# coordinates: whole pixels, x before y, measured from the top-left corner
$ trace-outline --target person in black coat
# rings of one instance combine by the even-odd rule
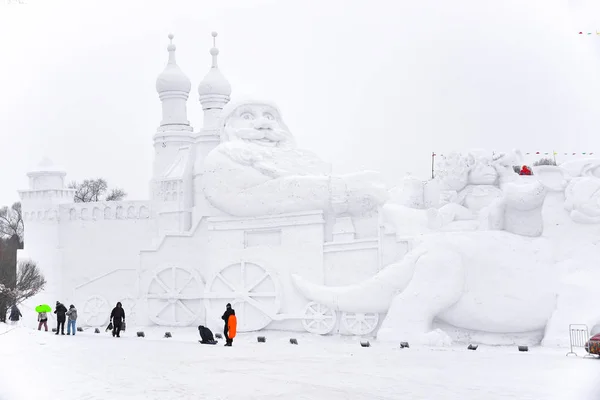
[[[13,324],[16,324],[22,316],[21,312],[20,311],[16,305],[13,305],[11,308],[9,319]]]
[[[232,339],[229,338],[228,333],[228,321],[230,316],[235,314],[235,313],[230,303],[227,303],[226,308],[226,310],[222,317],[224,321],[224,333],[226,341],[226,346],[231,346]]]
[[[207,344],[215,344],[217,343],[214,338],[212,331],[208,328],[204,326],[200,325],[198,328],[201,339],[200,343]]]
[[[121,302],[118,302],[114,308],[111,313],[111,318],[113,326],[113,330],[112,333],[113,337],[120,337],[120,333],[122,325],[122,322],[125,322],[125,313],[123,308]]]
[[[64,330],[64,324],[65,326],[67,308],[61,303],[57,300],[54,313],[57,315],[57,322],[56,335],[58,335],[60,330],[61,335],[65,335]]]

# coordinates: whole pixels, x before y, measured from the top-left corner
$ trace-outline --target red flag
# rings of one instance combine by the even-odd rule
[[[584,34],[581,32],[579,32],[579,34]]]
[[[540,154],[539,150],[538,152],[534,153],[536,154]]]

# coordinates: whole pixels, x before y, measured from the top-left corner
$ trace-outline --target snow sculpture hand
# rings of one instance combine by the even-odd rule
[[[362,173],[349,174],[342,176],[347,188],[348,213],[353,214],[363,214],[373,210],[384,203],[388,198],[388,192],[386,187],[381,181],[381,175],[373,171],[360,172]]]

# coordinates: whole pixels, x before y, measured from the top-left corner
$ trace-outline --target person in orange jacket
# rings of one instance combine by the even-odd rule
[[[237,321],[235,314],[235,312],[230,303],[226,304],[226,310],[222,317],[224,321],[224,333],[226,340],[225,346],[231,347],[232,345],[233,339],[236,335]]]

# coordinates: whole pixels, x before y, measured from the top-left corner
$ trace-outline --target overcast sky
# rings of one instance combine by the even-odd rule
[[[315,151],[341,173],[365,168],[383,171],[390,186],[398,183],[407,172],[426,177],[430,172],[431,153],[480,147],[498,151],[519,147],[522,151],[600,152],[600,36],[582,37],[576,31],[600,29],[600,7],[595,0],[424,0],[414,1],[286,0],[170,1],[141,0],[24,0],[27,4],[0,5],[0,204],[8,204],[18,199],[16,191],[27,186],[25,173],[46,156],[66,168],[69,180],[104,176],[112,185],[124,188],[132,199],[147,199],[153,152],[152,137],[162,116],[154,82],[167,60],[167,35],[174,32],[178,63],[194,84],[188,105],[188,117],[196,129],[202,126],[202,114],[196,87],[210,67],[211,31],[218,30],[219,65],[233,87],[232,97],[252,97],[276,101],[300,146]]]

